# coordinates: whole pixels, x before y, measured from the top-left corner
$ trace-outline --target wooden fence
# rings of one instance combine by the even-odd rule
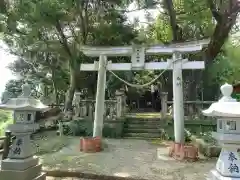
[[[4,148],[0,149],[0,153],[2,154],[2,160],[6,159],[8,155],[12,141],[12,133],[10,131],[6,131],[5,134],[5,136],[0,137],[0,141],[4,140],[2,141],[4,141],[3,146],[3,147]]]

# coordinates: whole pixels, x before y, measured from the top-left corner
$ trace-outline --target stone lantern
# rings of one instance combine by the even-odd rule
[[[31,92],[30,86],[27,83],[22,86],[22,95],[17,98],[10,99],[4,104],[0,104],[0,109],[13,110],[14,123],[8,126],[8,128],[16,138],[13,143],[7,158],[1,162],[0,179],[1,180],[46,180],[46,174],[40,172],[42,167],[39,163],[39,159],[34,155],[35,153],[32,145],[30,140],[30,136],[33,132],[39,128],[39,125],[35,123],[35,119],[36,111],[43,111],[49,108],[43,104],[38,100],[30,96]]]
[[[215,169],[211,170],[209,180],[213,179],[214,180],[235,180],[240,179],[240,156],[239,152],[240,148],[240,102],[238,102],[234,99],[231,96],[233,89],[232,85],[225,84],[220,87],[223,97],[219,101],[214,103],[206,110],[202,111],[205,116],[210,116],[217,117],[217,132],[213,132],[213,138],[217,139],[222,148],[220,155],[216,164]]]

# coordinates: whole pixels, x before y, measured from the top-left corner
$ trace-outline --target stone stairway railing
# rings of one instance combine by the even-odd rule
[[[79,104],[75,104],[74,111],[75,116],[84,118],[86,117],[90,119],[94,119],[94,114],[96,101],[94,100],[81,100],[81,101],[77,103]],[[105,100],[105,107],[103,107],[104,113],[104,117],[110,118],[113,119],[117,117],[117,101],[115,100]]]

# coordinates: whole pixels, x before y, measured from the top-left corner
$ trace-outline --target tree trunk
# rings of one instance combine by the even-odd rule
[[[68,91],[67,94],[65,102],[65,112],[73,111],[72,110],[72,103],[76,87],[76,82],[77,76],[79,73],[80,69],[80,65],[77,65],[79,64],[75,62],[74,65],[70,65],[70,86]]]
[[[57,83],[55,79],[56,79],[56,74],[54,69],[51,69],[52,73],[52,82],[53,90],[55,98],[55,102],[58,106],[59,102],[59,96],[58,92]]]

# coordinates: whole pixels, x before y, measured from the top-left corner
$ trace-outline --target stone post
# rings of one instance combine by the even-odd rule
[[[168,96],[168,92],[162,92],[160,93],[161,103],[161,117],[164,118],[166,117],[167,112],[168,108],[167,105]]]
[[[117,113],[117,118],[121,117],[123,115],[124,111],[124,103],[125,105],[124,100],[124,92],[120,91],[117,90],[115,94],[116,95],[117,103],[117,111],[116,115]]]
[[[125,93],[123,93],[122,98],[122,106],[123,110],[122,111],[122,115],[124,115],[127,111],[127,105],[126,100],[127,102],[127,95],[126,97]]]
[[[0,104],[0,109],[14,110],[14,124],[9,125],[8,129],[13,133],[16,137],[12,145],[7,159],[1,161],[1,165],[0,176],[0,180],[46,180],[46,175],[41,172],[42,165],[39,162],[38,157],[34,156],[35,153],[32,145],[30,140],[30,136],[35,130],[39,128],[39,125],[35,123],[36,111],[41,111],[49,109],[47,106],[43,105],[40,101],[30,97],[31,89],[27,83],[22,86],[23,93],[20,97],[11,99],[5,104]]]
[[[58,126],[59,132],[59,136],[62,136],[63,134],[63,124],[62,120],[60,120],[58,125],[59,127]]]
[[[115,111],[114,104],[116,104],[111,102],[111,106],[109,107],[110,109],[109,114],[112,119],[114,116]]]
[[[90,100],[88,103],[87,101],[88,107],[88,118],[91,120],[93,120],[93,104]]]
[[[87,113],[87,102],[85,101],[82,105],[82,117],[86,117]]]
[[[81,98],[81,92],[75,92],[74,95],[73,103],[75,107],[74,108],[74,112],[76,117],[80,117],[81,113],[81,108],[80,104]]]

